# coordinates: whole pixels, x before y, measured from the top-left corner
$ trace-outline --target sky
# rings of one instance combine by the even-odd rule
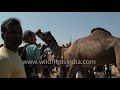
[[[21,22],[21,24],[23,31],[27,30],[31,30],[34,32],[35,32],[39,29],[43,30],[42,31],[42,32],[51,31],[52,34],[55,38],[59,45],[61,45],[69,43],[70,41],[74,42],[76,40],[80,38],[86,37],[86,36],[90,35],[91,30],[94,28],[100,27],[105,29],[111,32],[113,36],[115,36],[120,37],[120,12],[0,12],[0,27],[2,23],[2,22],[7,19],[13,17],[18,18]],[[37,43],[44,43],[41,39],[36,36],[37,40]],[[2,38],[0,38],[0,44],[4,43],[3,42]]]

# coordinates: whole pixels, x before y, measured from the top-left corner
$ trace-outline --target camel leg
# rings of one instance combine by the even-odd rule
[[[114,49],[116,58],[116,63],[119,73],[120,71],[120,40],[117,40],[114,45]]]
[[[66,78],[74,78],[72,77],[76,74],[76,70],[78,65],[76,64],[70,64],[69,72],[68,73]]]
[[[66,76],[66,66],[62,65],[60,67],[60,78],[65,78]]]
[[[88,76],[87,77],[88,73],[88,69],[84,68],[79,68],[80,71],[82,75],[82,78],[87,78]]]

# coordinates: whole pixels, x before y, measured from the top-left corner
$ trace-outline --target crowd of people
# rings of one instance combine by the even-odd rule
[[[50,71],[52,71],[51,67],[47,65],[37,64],[23,64],[23,61],[27,60],[31,60],[38,61],[43,59],[44,58],[48,59],[47,58],[44,53],[44,51],[48,46],[44,44],[43,45],[39,44],[36,43],[36,37],[35,33],[31,30],[25,30],[23,33],[22,27],[20,21],[16,18],[9,18],[3,22],[1,26],[1,37],[5,43],[0,45],[0,78],[43,78],[41,77],[51,78],[50,73]],[[89,73],[88,77],[95,78],[103,78],[106,73],[106,78],[110,77],[111,79],[111,65],[105,65],[105,67],[101,66],[98,66],[94,68],[87,73]],[[76,71],[77,75],[74,77],[79,78],[80,71]],[[63,47],[68,47],[72,44],[70,43],[68,44],[61,46]],[[68,72],[68,67],[65,66],[65,70],[66,69],[66,67]],[[65,77],[67,73],[66,73],[64,77]],[[103,71],[105,70],[106,72]]]
[[[112,65],[111,64],[107,64],[103,66],[97,66],[94,68],[94,72],[95,78],[111,78],[112,74]]]

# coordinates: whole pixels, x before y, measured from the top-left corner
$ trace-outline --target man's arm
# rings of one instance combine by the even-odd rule
[[[48,46],[44,44],[42,45],[40,51],[41,49],[40,54],[41,55],[42,55],[44,50],[48,47]]]
[[[35,60],[39,61],[38,62],[37,66],[38,76],[41,77],[42,76],[42,72],[43,68],[42,64],[39,63],[40,57],[40,51],[36,46],[35,53]]]
[[[0,78],[10,78],[11,74],[10,69],[10,65],[8,60],[6,60],[8,59],[2,56],[0,56]]]

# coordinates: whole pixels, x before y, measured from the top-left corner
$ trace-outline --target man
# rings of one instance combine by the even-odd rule
[[[110,78],[109,77],[111,78],[111,74],[112,70],[111,67],[112,65],[111,64],[107,64],[106,66],[105,64],[105,70],[106,78]]]
[[[26,62],[26,60],[27,60],[28,63],[24,63],[28,65],[25,65],[29,67],[27,69],[25,66],[25,70],[28,78],[41,78],[42,74],[42,64],[39,64],[39,60],[41,59],[40,56],[40,51],[38,47],[36,45],[36,37],[35,33],[30,30],[26,30],[23,34],[23,42],[20,47],[25,47],[26,53],[26,57],[25,55],[26,59],[25,61],[24,59],[24,62]]]
[[[1,35],[4,42],[4,44],[0,49],[0,78],[26,78],[26,74],[25,71],[24,66],[21,59],[18,54],[18,48],[19,46],[22,42],[22,28],[20,24],[20,21],[18,19],[14,18],[10,18],[6,20],[2,23],[1,28]]]

